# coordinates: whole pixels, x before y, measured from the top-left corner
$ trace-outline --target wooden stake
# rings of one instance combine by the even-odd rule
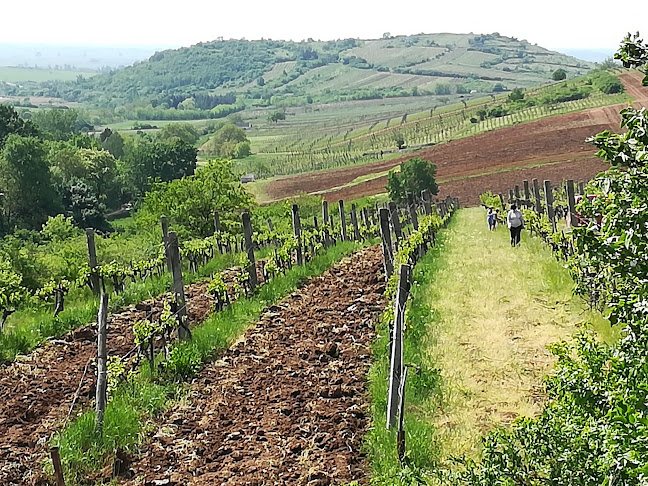
[[[344,241],[348,241],[347,236],[346,219],[344,209],[344,202],[343,200],[339,200],[339,213],[341,224],[341,240]]]
[[[253,234],[250,216],[250,212],[246,211],[242,214],[242,223],[244,235],[245,249],[250,263],[248,269],[250,277],[250,290],[254,290],[258,283],[256,269],[256,265],[254,251],[254,245],[252,237]]]
[[[297,238],[298,244],[296,252],[296,258],[298,266],[303,264],[303,250],[301,244],[301,226],[299,214],[299,209],[297,204],[293,204],[292,209],[292,216],[294,235]]]
[[[398,249],[399,241],[402,240],[402,231],[400,223],[400,218],[398,208],[395,202],[390,201],[388,206],[390,213],[390,220],[394,235],[394,245],[396,249]]]
[[[394,259],[392,247],[391,235],[389,223],[389,210],[382,208],[379,212],[380,227],[383,257],[386,280],[390,278],[393,273],[394,267],[393,259]]]
[[[50,453],[52,460],[56,478],[56,486],[65,486],[65,482],[63,474],[63,470],[60,457],[59,448],[57,447],[53,447],[50,449]]]
[[[575,195],[574,180],[566,180],[566,188],[568,207],[567,224],[570,228],[578,225],[578,220],[576,216],[575,203]]]
[[[168,222],[167,217],[163,215],[160,219],[161,219],[161,224],[163,239],[164,248],[166,259],[166,264],[167,268],[171,273],[171,267],[170,260],[168,254],[168,232],[169,234],[168,226]]]
[[[108,305],[108,294],[102,291],[101,295],[97,321],[98,325],[97,339],[98,344],[97,351],[97,374],[96,397],[96,429],[99,436],[102,436],[105,411],[107,402],[107,327]]]
[[[400,270],[397,292],[394,303],[395,307],[395,316],[391,336],[391,356],[387,414],[387,428],[390,429],[396,425],[398,408],[400,400],[399,391],[403,374],[403,340],[405,308],[410,289],[411,266],[404,264],[400,266]]]
[[[354,235],[354,240],[356,241],[360,241],[361,239],[356,208],[356,204],[352,204],[351,209],[351,221],[353,229]]]
[[[540,195],[540,189],[538,179],[534,178],[532,181],[535,206],[535,211],[538,215],[542,214],[542,205]]]
[[[178,307],[177,316],[179,324],[178,331],[178,338],[181,340],[191,339],[191,334],[187,320],[186,301],[184,290],[182,270],[178,242],[178,237],[176,232],[169,232],[169,255],[171,262],[173,281],[173,288],[175,301]]]
[[[544,180],[545,197],[545,201],[546,205],[547,215],[552,225],[552,231],[556,233],[556,224],[553,203],[554,202],[551,184],[550,180]]]
[[[408,194],[407,197],[408,210],[409,210],[410,217],[413,227],[414,230],[418,230],[418,218],[416,208],[412,194]]]
[[[97,259],[95,242],[94,235],[94,230],[91,228],[86,228],[86,234],[90,271],[90,284],[93,292],[97,297],[100,293],[100,281],[99,276],[97,272]]]
[[[322,200],[322,221],[325,226],[329,223],[329,208],[327,200]],[[324,247],[327,248],[331,245],[330,234],[329,230],[324,230]],[[330,227],[332,232],[333,227],[331,222]]]

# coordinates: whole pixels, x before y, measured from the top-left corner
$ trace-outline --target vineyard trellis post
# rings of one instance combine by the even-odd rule
[[[325,226],[329,224],[329,210],[328,201],[324,200],[322,202],[322,217],[323,225]],[[324,247],[327,248],[331,245],[330,239],[329,230],[325,228],[324,235]],[[330,224],[332,230],[332,223],[331,225]]]
[[[407,195],[407,203],[411,221],[414,230],[418,230],[419,225],[418,222],[418,218],[416,210],[416,206],[413,195],[411,193]]]
[[[408,369],[406,365],[403,370],[403,374],[400,385],[399,390],[398,422],[397,439],[397,452],[400,464],[404,467],[405,465],[405,456],[406,446],[404,426],[405,400],[406,382],[407,381]]]
[[[403,374],[403,348],[405,308],[410,289],[411,268],[410,265],[402,264],[399,270],[399,277],[395,303],[394,321],[392,327],[390,337],[391,352],[390,367],[389,385],[387,409],[387,428],[390,429],[396,425],[397,419],[397,415],[400,401],[399,396]]]
[[[52,460],[56,478],[56,486],[65,486],[65,482],[63,474],[63,470],[60,457],[59,447],[53,447],[50,449],[50,453]]]
[[[567,221],[568,227],[572,227],[577,225],[577,221],[575,207],[575,195],[574,180],[566,180],[566,189],[568,208],[568,214]]]
[[[177,332],[179,340],[191,339],[191,335],[187,321],[186,300],[184,290],[182,270],[178,241],[178,237],[176,232],[169,232],[169,257],[171,262],[173,282],[173,288],[175,303],[177,306],[178,327]]]
[[[168,232],[169,234],[168,220],[166,216],[162,215],[160,219],[161,221],[161,226],[163,238],[164,249],[166,260],[166,264],[167,268],[171,273],[171,265],[170,260],[168,254]]]
[[[524,198],[526,202],[526,204],[529,204],[531,197],[530,191],[529,182],[528,180],[523,180],[524,192]]]
[[[94,236],[95,236],[94,230],[91,228],[86,228],[86,236],[89,260],[90,272],[90,284],[94,295],[98,296],[100,293],[100,281],[99,276],[97,272],[97,258],[95,240]]]
[[[540,194],[540,189],[538,179],[534,178],[532,181],[535,206],[535,211],[539,216],[542,212],[542,204]]]
[[[357,214],[356,205],[352,203],[351,207],[351,211],[350,216],[354,234],[354,239],[355,241],[359,241],[361,240],[359,227]]]
[[[254,290],[258,283],[257,279],[256,266],[254,251],[254,244],[252,236],[253,234],[250,216],[250,212],[246,211],[242,213],[242,223],[244,235],[245,248],[249,262],[248,272],[250,277],[250,290]]]
[[[390,217],[391,223],[393,229],[394,237],[394,245],[397,251],[399,242],[402,238],[402,231],[400,223],[400,216],[398,208],[395,202],[390,201],[388,205],[390,213]]]
[[[579,193],[579,194],[584,196],[585,194],[585,183],[582,181],[578,183]]]
[[[368,210],[365,206],[365,208],[362,208],[361,213],[363,224],[366,230],[369,231],[371,225],[370,224],[368,214]]]
[[[425,189],[421,193],[425,215],[428,216],[432,214],[432,211],[430,201],[430,194],[429,190]]]
[[[221,229],[219,212],[215,211],[213,214],[214,231],[216,234],[220,233]]]
[[[347,241],[347,236],[346,219],[344,209],[344,202],[343,200],[339,200],[339,213],[341,225],[341,240],[343,241]]]
[[[513,189],[509,189],[509,194],[508,203],[511,204],[514,202],[514,194]]]
[[[552,226],[552,232],[556,232],[556,224],[553,203],[554,202],[553,198],[553,194],[550,180],[544,180],[545,197],[545,201],[547,210],[547,215]]]
[[[502,208],[503,212],[504,210],[505,212],[506,208],[504,201],[503,195],[500,192],[499,196],[500,204]]]
[[[296,256],[296,260],[298,265],[303,265],[303,251],[301,243],[301,224],[299,214],[299,208],[297,204],[292,204],[292,217],[294,237],[295,237],[297,241]]]
[[[95,409],[96,419],[95,423],[97,434],[101,437],[103,433],[104,418],[107,401],[107,327],[108,305],[108,293],[101,291],[100,302],[97,320],[98,329],[97,334],[97,373],[96,396],[96,411]]]
[[[267,220],[267,224],[270,232],[274,232],[274,225],[271,219],[272,218],[268,218]]]
[[[380,228],[384,265],[386,280],[388,281],[393,273],[394,267],[393,259],[394,259],[392,247],[391,234],[389,220],[389,210],[382,208],[379,212]]]

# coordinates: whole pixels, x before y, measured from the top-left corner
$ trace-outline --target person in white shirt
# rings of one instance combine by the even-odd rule
[[[510,231],[511,239],[511,246],[517,246],[520,242],[520,237],[522,228],[523,230],[524,221],[522,213],[515,204],[511,204],[510,210],[508,211],[507,218],[507,224]]]

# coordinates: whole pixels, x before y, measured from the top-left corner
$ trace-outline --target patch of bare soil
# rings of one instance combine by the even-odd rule
[[[361,251],[340,263],[279,304],[268,309],[254,328],[250,329],[236,346],[226,352],[223,358],[206,367],[193,384],[190,399],[168,411],[159,425],[158,431],[145,447],[141,459],[132,465],[134,476],[131,484],[206,485],[335,485],[355,480],[365,483],[368,467],[361,451],[362,439],[369,426],[369,399],[366,388],[366,377],[371,361],[370,350],[375,322],[384,306],[383,298],[384,282],[379,247],[373,247]]]

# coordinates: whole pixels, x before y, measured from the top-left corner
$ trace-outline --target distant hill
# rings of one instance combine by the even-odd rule
[[[39,85],[36,94],[129,111],[139,119],[166,118],[170,116],[184,118],[224,115],[251,105],[275,106],[429,94],[443,96],[464,93],[488,93],[538,85],[551,81],[551,72],[563,68],[569,77],[585,74],[594,64],[496,33],[486,35],[462,34],[425,34],[369,40],[350,39],[324,42],[319,41],[295,42],[266,40],[255,41],[235,40],[219,40],[178,49],[157,52],[147,60],[113,72],[71,82],[52,82]],[[12,87],[11,95],[34,94],[34,88]]]

